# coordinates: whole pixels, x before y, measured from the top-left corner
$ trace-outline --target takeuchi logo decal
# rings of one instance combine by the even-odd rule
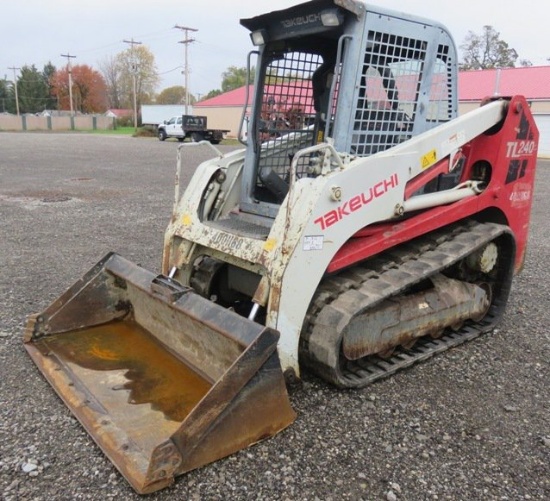
[[[296,26],[300,26],[308,24],[318,23],[321,22],[321,17],[320,13],[311,14],[283,20],[282,19],[281,23],[286,29],[291,28]]]
[[[341,221],[348,216],[362,209],[376,199],[383,196],[392,189],[396,188],[399,184],[398,175],[394,173],[392,176],[374,185],[364,192],[353,197],[346,201],[338,207],[328,212],[314,221],[314,223],[319,225],[322,231]]]

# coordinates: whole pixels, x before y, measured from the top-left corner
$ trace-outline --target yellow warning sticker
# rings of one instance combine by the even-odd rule
[[[324,140],[324,132],[320,130],[318,132],[317,139],[316,143],[318,144],[323,142]]]
[[[267,239],[264,245],[263,244],[263,249],[268,252],[271,252],[275,247],[277,243],[277,240],[275,239]]]
[[[182,218],[181,223],[185,226],[190,226],[192,223],[192,217],[187,213],[182,216]]]
[[[428,168],[437,162],[437,153],[436,149],[433,149],[421,157],[421,165],[422,169],[426,169]]]

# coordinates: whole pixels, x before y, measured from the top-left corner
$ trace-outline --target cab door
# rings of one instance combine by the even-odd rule
[[[182,121],[182,117],[173,117],[167,122],[166,127],[166,132],[169,137],[183,137]]]

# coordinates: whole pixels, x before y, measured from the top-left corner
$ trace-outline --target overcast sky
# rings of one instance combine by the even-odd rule
[[[247,53],[251,48],[247,30],[238,24],[240,19],[302,3],[298,0],[278,0],[269,2],[261,0],[81,0],[3,0],[0,9],[0,78],[13,79],[13,71],[8,68],[34,64],[40,71],[49,60],[58,68],[66,64],[67,60],[61,54],[75,55],[72,64],[87,64],[97,68],[100,61],[130,47],[122,41],[132,38],[143,43],[153,52],[162,81],[158,90],[173,85],[183,85],[184,45],[177,42],[185,37],[182,32],[173,28],[176,24],[198,29],[192,36],[196,41],[189,46],[190,90],[195,95],[203,95],[221,85],[221,73],[229,66],[245,66]],[[518,52],[521,59],[528,59],[535,65],[546,65],[550,56],[550,39],[546,0],[524,0],[520,2],[509,0],[462,0],[451,2],[440,0],[375,0],[370,3],[436,20],[447,26],[455,39],[456,44],[460,46],[469,30],[481,34],[483,25],[491,25],[499,32],[502,39]]]

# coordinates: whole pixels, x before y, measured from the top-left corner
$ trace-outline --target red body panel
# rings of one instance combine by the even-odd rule
[[[476,166],[487,165],[491,170],[490,183],[481,194],[448,205],[431,208],[398,222],[389,222],[370,226],[357,233],[336,253],[327,270],[330,274],[343,269],[394,246],[466,218],[472,217],[484,221],[490,221],[508,225],[514,234],[516,245],[515,272],[520,270],[525,257],[537,159],[538,131],[526,101],[521,95],[511,98],[502,126],[495,132],[489,131],[473,140],[462,148],[466,160],[461,181],[472,179],[472,174]],[[439,174],[446,171],[447,159],[440,162],[408,183],[405,193],[407,199],[422,186]]]

